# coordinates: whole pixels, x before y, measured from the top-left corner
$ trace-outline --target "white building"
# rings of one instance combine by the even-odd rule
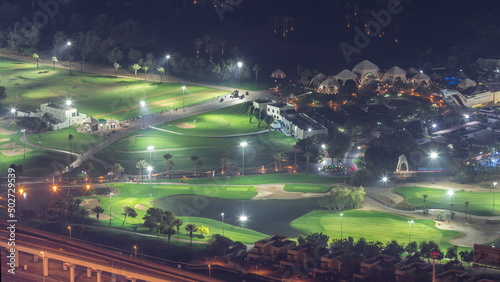
[[[40,109],[33,112],[26,113],[24,112],[18,111],[18,116],[23,117],[34,117],[42,119],[45,114],[51,114],[55,119],[59,122],[50,124],[51,129],[56,130],[65,128],[76,125],[81,125],[86,117],[85,114],[78,113],[77,109],[72,107],[64,106],[58,104],[52,103],[40,104]]]
[[[293,110],[295,106],[283,103],[274,103],[272,104],[267,104],[267,109],[266,111],[267,115],[271,116],[276,120],[280,121],[282,120],[282,116],[286,111]]]
[[[302,139],[316,135],[328,135],[328,129],[307,115],[303,113],[293,113],[291,114],[284,114],[282,118],[282,131],[286,134],[293,136],[298,139]]]
[[[458,92],[458,96],[463,104],[464,106],[471,107],[484,106],[489,103],[493,103],[495,104],[500,102],[500,89],[497,87],[492,87],[494,86],[489,87],[483,84],[481,84],[474,87],[470,87],[466,89],[462,90]]]

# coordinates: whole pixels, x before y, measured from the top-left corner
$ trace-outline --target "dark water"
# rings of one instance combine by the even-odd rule
[[[287,200],[230,200],[211,198],[200,196],[184,195],[182,196],[176,196],[166,197],[155,201],[155,206],[159,208],[172,211],[178,216],[194,216],[218,220],[222,220],[221,213],[224,213],[224,222],[230,224],[247,228],[270,235],[277,234],[295,237],[299,235],[298,231],[292,228],[289,224],[291,221],[309,212],[319,208],[317,203],[318,198],[309,199]],[[240,221],[239,218],[244,213],[249,219],[244,222]]]

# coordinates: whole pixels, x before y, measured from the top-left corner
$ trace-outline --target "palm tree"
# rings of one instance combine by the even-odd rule
[[[95,168],[91,160],[88,159],[82,162],[82,166],[86,176],[86,181],[88,178],[91,170],[93,170]]]
[[[185,226],[185,230],[189,233],[190,240],[190,244],[192,247],[192,240],[193,232],[196,232],[197,230],[197,226],[194,224],[188,224]]]
[[[220,157],[219,155],[219,158],[221,166],[221,174],[224,174],[225,172],[225,168],[231,164],[231,160],[225,155],[221,155]]]
[[[52,60],[53,68],[54,71],[55,69],[55,65],[58,61],[57,57],[53,56],[51,60]]]
[[[126,220],[127,216],[133,218],[137,217],[137,212],[132,208],[128,206],[124,206],[123,209],[123,213],[122,211],[121,215],[124,215],[124,221],[123,219],[122,226],[123,226]]]
[[[167,225],[167,227],[163,229],[161,233],[165,234],[167,236],[168,240],[168,245],[167,245],[169,248],[170,244],[171,236],[175,234],[176,232],[172,227],[172,226]]]
[[[161,67],[158,67],[157,69],[160,74],[160,82],[162,82],[162,78],[165,73],[165,68]]]
[[[259,71],[261,71],[261,69],[259,65],[257,64],[255,64],[253,68],[253,70],[255,73],[255,88],[257,88],[258,74]]]
[[[172,155],[167,153],[168,154],[164,154],[163,157],[165,159],[166,163],[166,171],[169,176],[170,178],[171,176],[170,171],[171,173],[172,167],[176,164],[171,160],[173,156]]]
[[[305,152],[303,156],[306,158],[306,170],[308,173],[309,169],[309,164],[310,160],[313,155],[311,152]]]
[[[37,68],[39,68],[40,58],[38,54],[36,53],[34,53],[33,56],[33,58],[36,64]]]
[[[70,173],[71,171],[71,167],[72,151],[72,141],[74,138],[75,137],[71,134],[69,134],[68,137],[69,144],[70,154],[69,159],[70,157],[70,164],[68,170]]]
[[[147,166],[148,168],[148,165],[146,161],[144,159],[140,158],[140,160],[139,158],[136,164],[136,168],[140,169],[139,170],[140,180],[143,181],[143,171]]]
[[[193,168],[193,174],[196,175],[197,162],[199,161],[199,156],[193,155],[190,158],[190,159],[193,163],[194,167]]]
[[[118,70],[121,66],[119,63],[115,62],[114,61],[113,66],[115,69],[115,77],[117,77],[117,74]]]
[[[83,225],[84,223],[85,216],[89,215],[90,213],[90,211],[88,209],[84,208],[80,208],[79,212],[78,212],[81,218],[82,222]]]
[[[175,220],[174,218],[173,225],[176,227],[177,231],[178,243],[179,241],[180,228],[183,224],[183,221],[181,219],[177,218]]]
[[[142,68],[139,64],[134,64],[132,65],[131,66],[131,67],[134,71],[135,78],[137,78],[137,71]]]
[[[294,153],[294,167],[297,167],[297,154],[300,150],[300,147],[296,145],[294,145],[293,144],[292,149]]]
[[[115,163],[112,168],[112,172],[114,176],[115,179],[117,179],[121,174],[122,173],[124,172],[124,169],[122,165],[118,163]]]
[[[142,68],[145,74],[145,81],[147,81],[147,73],[149,69],[149,67],[147,66],[143,66]]]
[[[92,209],[92,210],[95,214],[96,212],[96,221],[98,225],[99,223],[99,218],[100,214],[104,212],[105,211],[101,206],[97,206]]]

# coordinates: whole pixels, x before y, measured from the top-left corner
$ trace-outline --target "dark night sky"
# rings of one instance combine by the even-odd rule
[[[383,28],[385,35],[381,38],[373,38],[366,48],[362,49],[359,56],[353,56],[354,61],[350,64],[346,62],[339,47],[340,42],[353,43],[354,33],[353,26],[361,26],[371,20],[370,11],[379,11],[386,8],[388,0],[294,0],[232,0],[241,3],[234,11],[224,13],[224,21],[220,20],[212,4],[214,0],[207,0],[205,5],[200,4],[203,0],[194,5],[194,1],[174,0],[72,0],[69,4],[65,5],[56,17],[65,17],[74,12],[83,13],[88,18],[95,17],[98,13],[106,14],[114,18],[116,23],[132,18],[140,21],[146,34],[156,37],[156,41],[144,47],[144,52],[154,52],[175,51],[187,56],[194,54],[194,39],[209,33],[213,38],[224,38],[228,43],[228,48],[236,46],[246,55],[242,60],[250,61],[272,68],[282,68],[289,72],[294,72],[298,63],[307,68],[319,70],[328,74],[333,74],[345,68],[350,68],[359,60],[368,59],[376,63],[383,69],[396,64],[404,68],[417,65],[418,55],[432,46],[434,54],[440,53],[444,59],[450,55],[450,47],[455,45],[478,56],[498,55],[498,38],[500,38],[500,7],[497,0],[402,0],[403,12],[393,16],[387,27]],[[294,19],[294,30],[285,38],[273,33],[274,21],[286,16]],[[346,16],[350,16],[351,28],[347,27]],[[357,23],[353,14],[356,9],[358,16]],[[394,43],[397,32],[399,43]],[[496,36],[491,35],[492,31],[496,31]],[[23,0],[26,5],[31,1]],[[490,38],[497,38],[494,43]]]

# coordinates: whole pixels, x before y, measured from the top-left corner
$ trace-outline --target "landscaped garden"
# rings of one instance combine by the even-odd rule
[[[419,219],[411,219],[415,222],[409,227],[408,218],[387,213],[375,211],[356,210],[342,211],[343,216],[340,216],[341,212],[335,212],[323,210],[318,210],[306,214],[291,222],[291,226],[299,230],[305,234],[309,234],[315,232],[323,232],[331,237],[329,238],[340,239],[342,226],[342,238],[352,237],[356,239],[363,237],[368,241],[377,240],[385,243],[393,239],[397,240],[400,243],[407,243],[409,238],[409,232],[411,232],[411,241],[425,241],[432,240],[439,244],[442,250],[451,246],[448,240],[460,235],[458,231],[441,230],[434,227],[435,222],[431,220]]]
[[[66,99],[71,99],[75,108],[80,112],[96,118],[110,118],[122,120],[182,107],[226,95],[227,91],[187,84],[183,94],[182,84],[162,83],[157,83],[138,80],[73,71],[73,75],[69,75],[68,70],[40,65],[38,69],[34,63],[23,62],[5,58],[0,61],[0,71],[2,75],[2,85],[7,88],[9,94],[3,102],[4,105],[14,105],[19,109],[26,111],[32,111],[39,108],[40,104],[50,102],[63,104]],[[141,108],[140,101],[146,101],[146,106]]]
[[[94,156],[112,163],[120,163],[128,174],[140,174],[136,167],[137,159],[142,158],[149,164],[150,153],[147,149],[148,146],[154,146],[151,156],[154,173],[166,172],[165,162],[163,155],[167,153],[173,155],[172,160],[175,164],[173,171],[193,171],[194,167],[191,156],[198,156],[203,163],[196,171],[203,172],[220,168],[220,156],[225,155],[231,160],[232,166],[241,167],[242,153],[241,142],[245,141],[249,143],[245,150],[245,167],[259,167],[273,163],[272,155],[277,152],[289,152],[296,141],[293,137],[287,137],[279,132],[272,132],[251,136],[224,138],[206,138],[181,136],[149,128],[132,133],[95,154]]]
[[[418,209],[422,209],[424,204],[424,199],[423,195],[428,195],[426,199],[426,207],[429,209],[441,209],[450,210],[450,202],[453,206],[451,208],[455,211],[467,212],[471,214],[484,216],[487,215],[492,215],[493,207],[493,192],[497,192],[494,189],[489,192],[454,191],[453,195],[450,197],[448,190],[442,189],[437,189],[425,187],[414,187],[406,186],[395,189],[395,192],[400,194],[405,197],[405,201],[416,207]],[[500,200],[495,202],[495,214],[500,214]],[[497,193],[498,198],[500,199],[500,193]]]
[[[253,119],[252,123],[249,122],[249,116],[245,113],[243,104],[239,104],[237,105],[214,111],[177,120],[173,122],[165,123],[157,127],[188,135],[207,136],[219,136],[250,133],[262,131],[267,129],[263,123],[259,128],[256,119]]]

